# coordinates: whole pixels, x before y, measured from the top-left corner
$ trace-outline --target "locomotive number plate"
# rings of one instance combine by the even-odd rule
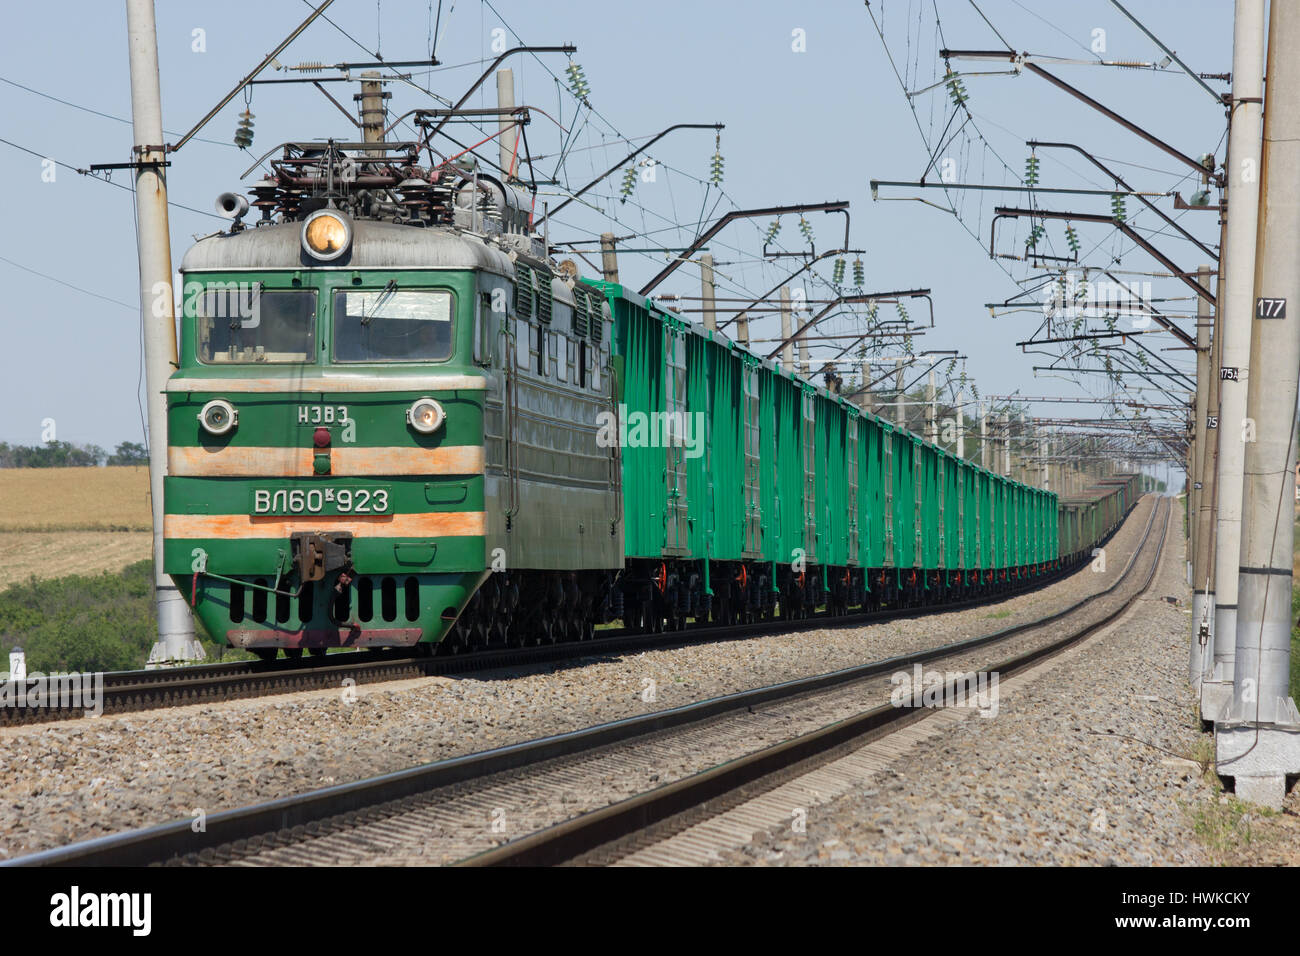
[[[348,410],[347,406],[321,405],[298,405],[297,410],[297,422],[301,425],[325,425],[338,423],[342,424],[349,421]]]
[[[330,516],[364,514],[390,514],[390,488],[345,488],[282,489],[254,489],[251,494],[250,515],[278,516],[307,514]]]

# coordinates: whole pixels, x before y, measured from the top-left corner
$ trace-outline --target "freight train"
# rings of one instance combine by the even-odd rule
[[[178,368],[167,384],[169,440],[165,501],[165,565],[211,638],[269,658],[346,647],[468,648],[591,638],[597,625],[618,621],[640,631],[677,630],[691,621],[740,622],[887,607],[934,605],[1027,588],[1082,562],[1134,504],[1137,475],[1072,503],[988,471],[858,407],[838,394],[615,283],[580,278],[572,262],[556,262],[532,226],[531,197],[514,185],[453,163],[421,167],[417,143],[288,143],[247,198],[223,193],[217,206],[234,219],[228,230],[200,239],[184,256]]]

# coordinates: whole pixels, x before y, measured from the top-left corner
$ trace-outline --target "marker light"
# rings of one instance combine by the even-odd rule
[[[302,231],[302,245],[309,255],[319,260],[328,261],[338,258],[346,252],[351,242],[352,230],[348,220],[336,210],[320,209],[308,216],[304,223]]]
[[[407,422],[418,432],[425,434],[432,434],[441,427],[445,419],[445,413],[441,405],[435,400],[425,397],[415,401],[407,411],[406,416]]]
[[[223,435],[231,431],[238,423],[238,412],[229,402],[223,399],[216,399],[205,404],[197,417],[203,429],[213,435]]]

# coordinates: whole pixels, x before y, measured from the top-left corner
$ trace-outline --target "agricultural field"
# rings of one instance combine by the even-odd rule
[[[40,579],[118,570],[150,556],[151,542],[148,473],[145,467],[0,469],[0,587],[30,580],[33,576]]]

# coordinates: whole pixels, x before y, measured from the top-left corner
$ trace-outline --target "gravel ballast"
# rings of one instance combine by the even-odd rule
[[[1189,623],[1186,611],[1165,597],[1186,597],[1181,530],[1172,522],[1162,566],[1150,590],[1124,619],[1018,686],[1003,690],[996,718],[967,718],[903,754],[868,786],[808,811],[805,834],[784,829],[767,833],[746,848],[724,855],[726,863],[767,865],[938,864],[1134,865],[1203,864],[1213,861],[1195,834],[1197,815],[1225,800],[1192,759],[1207,738],[1200,734],[1193,693],[1186,683]]]

